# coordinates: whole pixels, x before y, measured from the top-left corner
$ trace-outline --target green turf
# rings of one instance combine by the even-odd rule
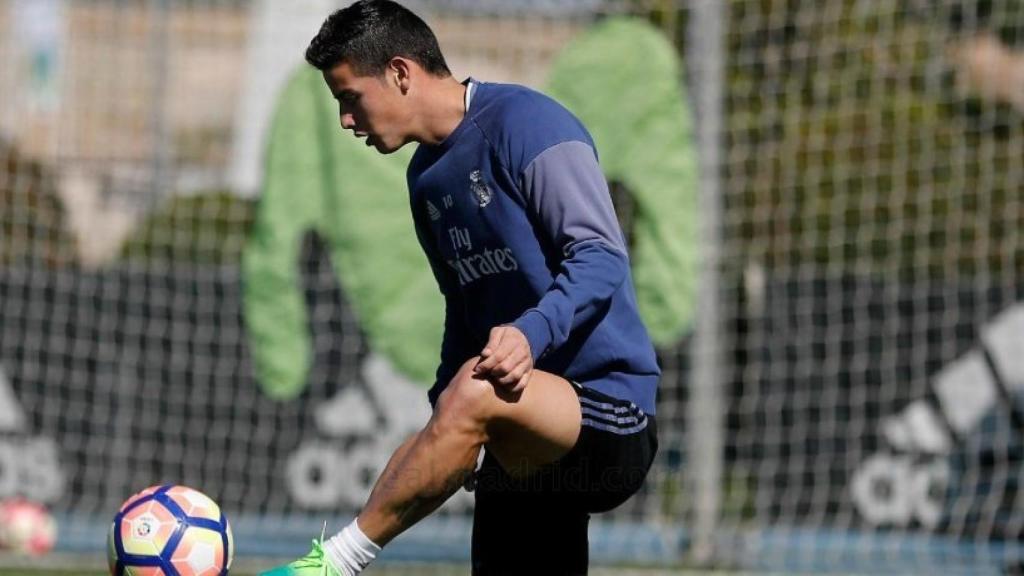
[[[0,576],[109,576],[108,572],[100,572],[89,570],[84,571],[78,570],[63,570],[35,569],[16,568],[12,569],[0,568]],[[244,575],[238,575],[232,574],[232,576],[246,576]]]
[[[79,571],[59,570],[25,569],[6,569],[0,568],[0,576],[109,576],[109,573],[88,571],[84,572]]]
[[[8,568],[0,567],[0,576],[109,576],[109,572],[104,570],[98,571],[94,569],[67,569],[63,568],[59,569],[25,568]],[[232,571],[230,576],[255,576],[255,572],[236,572]]]
[[[431,565],[419,565],[415,566],[401,565],[388,565],[386,566],[372,566],[363,573],[367,576],[463,576],[470,574],[468,567]],[[664,571],[633,569],[595,568],[590,571],[593,576],[659,576],[671,574],[673,576],[706,576],[712,574],[726,575],[734,573],[718,572]],[[52,569],[18,568],[0,568],[0,576],[108,576],[107,571]],[[232,572],[232,576],[255,576],[255,572]]]
[[[90,555],[52,555],[39,559],[0,555],[0,576],[107,576],[105,558]],[[471,572],[467,564],[443,564],[382,562],[371,566],[364,572],[365,576],[467,576]],[[631,567],[594,566],[590,571],[591,576],[705,576],[713,574],[737,576],[731,572],[715,572],[686,570],[682,568],[656,570]],[[281,559],[246,558],[237,558],[230,576],[254,576],[263,570],[285,561]]]

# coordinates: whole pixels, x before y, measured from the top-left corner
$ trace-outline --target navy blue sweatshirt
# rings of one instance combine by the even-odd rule
[[[652,344],[639,315],[626,247],[592,140],[586,129],[570,112],[549,97],[521,86],[473,82],[470,108],[456,129],[439,145],[419,145],[406,173],[415,228],[446,302],[441,362],[429,395],[432,405],[465,360],[481,352],[493,327],[510,323],[520,329],[529,341],[536,368],[553,373],[617,398],[631,401],[647,413],[654,414],[656,389],[660,374]]]

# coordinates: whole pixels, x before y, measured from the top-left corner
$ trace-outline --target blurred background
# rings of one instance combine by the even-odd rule
[[[1018,0],[424,0],[407,2],[434,28],[455,77],[526,84],[552,95],[578,114],[594,135],[630,249],[640,305],[664,369],[658,405],[661,449],[645,488],[621,508],[592,520],[592,557],[595,565],[793,573],[1021,573],[1024,563],[1024,3]],[[338,528],[354,515],[394,446],[423,424],[441,337],[442,301],[413,234],[403,174],[411,149],[383,158],[340,131],[332,98],[301,55],[325,16],[349,2],[326,0],[0,0],[0,499],[45,505],[57,527],[46,562],[57,567],[102,566],[109,523],[123,499],[152,484],[186,484],[219,501],[233,524],[238,559],[304,554],[325,519]],[[461,491],[440,513],[388,546],[383,561],[467,564],[473,495]],[[0,566],[43,561],[8,549]]]

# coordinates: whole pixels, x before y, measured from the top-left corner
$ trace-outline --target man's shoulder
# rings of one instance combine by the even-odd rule
[[[489,84],[482,84],[478,95],[482,97],[480,107],[474,114],[474,121],[487,139],[502,154],[509,153],[525,161],[547,148],[564,141],[577,140],[592,144],[591,137],[583,125],[568,109],[551,97],[528,87],[512,84]]]
[[[535,125],[538,120],[555,120],[570,121],[575,119],[570,111],[550,96],[528,87],[515,84],[489,83],[480,83],[477,98],[481,98],[480,106],[473,114],[475,121],[479,124],[497,128],[518,129],[525,127],[522,123],[516,121],[528,117],[535,118],[531,123]]]
[[[512,106],[522,103],[527,103],[538,100],[550,99],[550,97],[537,90],[523,85],[511,83],[483,82],[476,82],[476,93],[473,101],[483,101],[485,106]]]

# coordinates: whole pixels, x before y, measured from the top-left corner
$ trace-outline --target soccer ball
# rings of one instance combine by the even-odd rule
[[[46,554],[53,546],[56,538],[56,524],[52,517],[42,505],[22,499],[11,499],[0,502],[0,548],[20,554],[35,556]]]
[[[234,551],[233,539],[227,519],[214,501],[199,491],[180,485],[151,486],[129,498],[115,516],[108,535],[108,559],[111,574],[115,576],[221,576],[228,574]]]

